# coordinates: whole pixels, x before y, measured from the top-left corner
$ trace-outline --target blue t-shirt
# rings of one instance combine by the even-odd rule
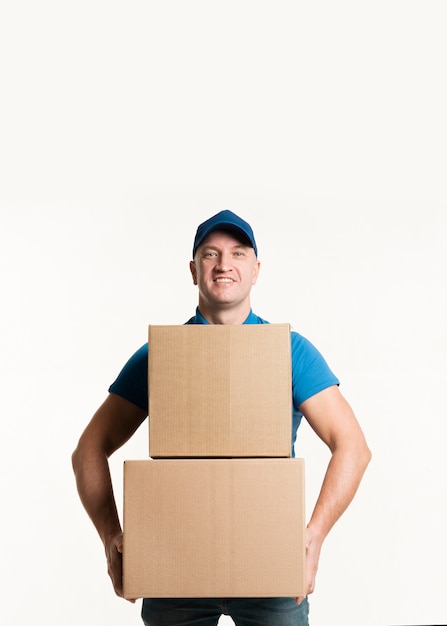
[[[339,380],[332,372],[322,355],[309,340],[292,330],[291,335],[292,381],[292,454],[294,449],[297,431],[303,416],[298,407],[306,400],[317,393],[331,386],[339,384]],[[148,412],[148,343],[146,343],[133,354],[124,366],[116,379],[109,388],[109,392],[115,393]],[[209,324],[196,308],[196,314],[185,323],[187,324]],[[251,311],[244,324],[269,324]]]

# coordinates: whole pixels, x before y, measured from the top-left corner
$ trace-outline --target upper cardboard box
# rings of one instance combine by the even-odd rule
[[[171,457],[291,457],[292,396],[291,381],[290,324],[267,324],[263,325],[209,325],[149,326],[149,453],[152,458]]]

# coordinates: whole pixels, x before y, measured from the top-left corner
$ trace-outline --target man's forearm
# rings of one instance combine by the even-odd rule
[[[326,536],[353,499],[371,456],[366,444],[353,450],[337,449],[332,454],[319,495],[306,531],[306,595],[314,591],[315,583],[321,548]],[[303,598],[297,598],[297,603],[301,602]]]
[[[309,529],[323,541],[333,526],[343,513],[351,502],[358,488],[371,456],[369,449],[366,444],[354,449],[346,449],[342,446],[335,449],[330,460],[320,492],[308,525]]]
[[[108,460],[106,454],[96,451],[89,451],[77,448],[72,457],[73,468],[75,475],[78,492],[82,503],[97,530],[105,546],[111,537],[121,533],[121,527],[114,496]]]

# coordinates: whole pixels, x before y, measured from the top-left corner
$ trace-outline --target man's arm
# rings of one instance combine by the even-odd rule
[[[110,394],[96,412],[82,434],[72,457],[73,470],[75,474],[78,492],[83,505],[95,526],[104,545],[108,566],[108,571],[117,595],[122,596],[122,532],[114,496],[108,461],[109,456],[127,441],[147,416],[145,411],[117,395]]]
[[[307,527],[306,536],[306,569],[307,593],[313,593],[321,546],[326,536],[353,499],[366,468],[371,458],[371,454],[360,426],[350,406],[340,392],[337,386],[332,386],[317,394],[302,403],[300,410],[318,436],[327,444],[332,454],[316,504]],[[297,603],[301,602],[302,598],[298,598]]]

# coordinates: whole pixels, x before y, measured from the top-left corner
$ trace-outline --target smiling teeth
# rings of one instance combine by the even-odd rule
[[[228,283],[233,282],[233,280],[229,278],[220,278],[216,279],[216,282],[223,282]]]

